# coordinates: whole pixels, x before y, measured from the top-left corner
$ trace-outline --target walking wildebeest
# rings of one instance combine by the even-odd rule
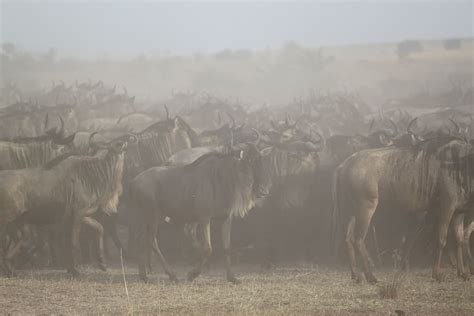
[[[352,278],[360,281],[361,277],[356,268],[356,251],[362,257],[363,271],[368,282],[373,283],[378,282],[369,267],[368,253],[364,243],[365,237],[373,215],[377,208],[389,206],[391,210],[397,209],[403,212],[422,212],[427,210],[436,220],[436,257],[434,262],[432,275],[436,280],[441,280],[440,267],[443,249],[446,243],[448,228],[454,211],[467,206],[473,199],[474,177],[474,155],[473,146],[460,137],[438,137],[410,147],[390,147],[359,152],[350,157],[338,167],[334,178],[335,215],[336,230],[342,223],[346,229],[346,242],[351,265]]]
[[[43,168],[36,168],[16,170],[6,170],[0,172],[0,240],[3,240],[9,225],[14,225],[21,227],[24,223],[45,224],[61,222],[65,223],[67,244],[71,246],[71,251],[68,266],[68,272],[77,277],[79,273],[75,267],[75,255],[79,247],[79,235],[82,221],[99,210],[107,213],[114,213],[122,190],[121,184],[125,150],[129,141],[122,139],[118,139],[107,144],[98,145],[99,150],[94,157],[60,156]],[[22,243],[21,239],[5,256],[4,249],[0,246],[0,262],[8,275],[13,273],[10,261],[16,254]]]
[[[142,280],[147,281],[145,265],[149,251],[153,249],[158,255],[162,265],[171,280],[176,280],[176,275],[170,268],[160,250],[156,239],[158,227],[158,221],[168,217],[173,222],[185,222],[198,223],[198,231],[202,246],[202,260],[188,275],[188,279],[192,280],[198,276],[212,252],[210,230],[211,219],[217,219],[224,220],[222,228],[222,237],[226,259],[227,280],[234,283],[238,282],[231,269],[230,242],[232,218],[236,216],[244,216],[254,205],[255,200],[267,194],[267,183],[262,164],[262,154],[254,144],[249,143],[242,146],[243,149],[233,149],[226,153],[208,153],[189,165],[178,167],[157,167],[146,170],[137,176],[131,183],[131,196],[136,209],[136,214],[141,220],[142,229],[141,248],[139,263],[139,273]]]

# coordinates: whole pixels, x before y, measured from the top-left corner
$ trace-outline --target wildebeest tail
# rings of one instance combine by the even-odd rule
[[[344,237],[344,231],[345,227],[347,227],[349,220],[347,213],[342,211],[344,200],[343,202],[344,197],[342,193],[341,173],[341,169],[339,166],[333,174],[332,185],[332,197],[333,209],[331,221],[331,239],[333,243],[333,254],[335,259],[337,259],[339,254],[339,250],[343,241]]]

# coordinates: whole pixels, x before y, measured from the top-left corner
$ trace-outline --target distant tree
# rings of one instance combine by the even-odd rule
[[[453,39],[448,39],[444,41],[443,45],[446,51],[447,50],[456,50],[461,48],[461,41],[460,39],[452,38]]]
[[[218,60],[226,60],[231,59],[232,55],[232,50],[227,49],[219,51],[215,55],[214,53],[214,57]]]
[[[14,44],[9,42],[7,42],[2,44],[2,51],[4,55],[12,57],[10,56],[12,56],[16,53],[16,49]]]
[[[416,40],[407,40],[400,42],[397,46],[397,53],[399,58],[402,59],[408,58],[411,54],[423,51],[423,48],[420,42]]]

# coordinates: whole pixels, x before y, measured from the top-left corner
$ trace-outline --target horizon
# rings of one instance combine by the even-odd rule
[[[395,43],[406,39],[423,40],[441,40],[449,38],[472,38],[472,1],[437,1],[425,2],[387,1],[381,2],[361,1],[339,2],[278,2],[274,3],[262,2],[252,3],[244,2],[207,3],[196,2],[180,3],[156,2],[101,2],[1,1],[2,24],[1,43],[11,42],[20,49],[42,54],[53,47],[60,56],[87,58],[128,58],[141,55],[185,55],[213,53],[227,49],[232,50],[246,49],[251,50],[277,49],[292,41],[302,46],[319,47],[372,44],[379,43]]]

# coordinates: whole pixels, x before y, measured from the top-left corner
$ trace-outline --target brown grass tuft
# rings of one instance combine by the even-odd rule
[[[399,296],[399,291],[404,280],[405,275],[404,271],[397,271],[393,276],[391,280],[388,284],[383,284],[379,287],[378,292],[381,299],[397,299]]]

